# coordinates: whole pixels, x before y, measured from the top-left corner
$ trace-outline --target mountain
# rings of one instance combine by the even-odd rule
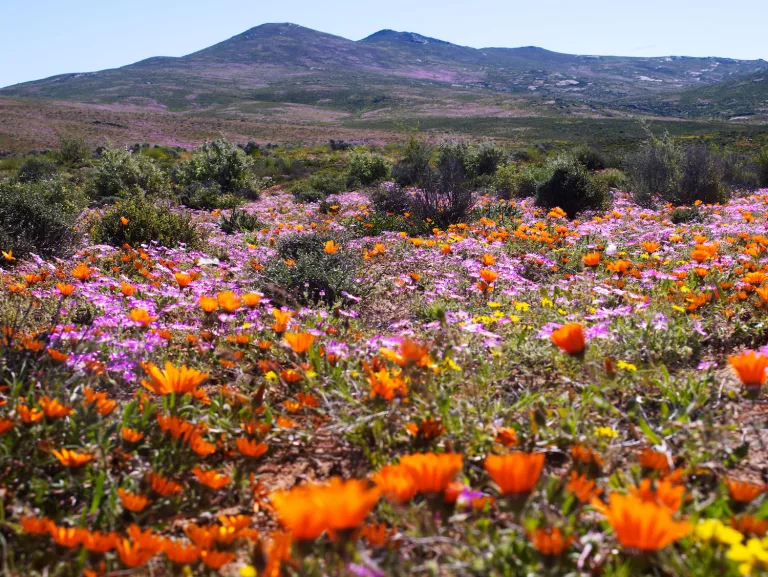
[[[357,42],[289,23],[260,25],[218,44],[182,57],[155,57],[119,68],[89,73],[66,74],[0,89],[0,96],[42,98],[96,104],[125,105],[209,114],[249,114],[268,103],[304,105],[346,114],[388,116],[458,114],[471,107],[469,114],[515,114],[522,110],[534,114],[554,112],[598,113],[637,110],[637,101],[654,114],[693,115],[701,111],[690,102],[710,100],[714,108],[728,103],[717,95],[717,86],[748,86],[756,96],[745,99],[744,115],[763,103],[767,85],[740,79],[768,72],[766,61],[719,58],[661,57],[656,58],[568,55],[535,47],[474,49],[409,32],[382,30]]]

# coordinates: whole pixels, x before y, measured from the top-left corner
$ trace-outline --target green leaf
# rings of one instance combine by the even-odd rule
[[[655,445],[659,445],[662,441],[660,437],[656,434],[648,423],[645,419],[641,419],[639,423],[640,428],[648,439]]]

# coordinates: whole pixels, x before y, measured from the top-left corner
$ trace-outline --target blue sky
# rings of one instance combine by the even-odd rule
[[[0,0],[4,22],[0,36],[0,86],[71,72],[92,71],[128,64],[154,55],[181,56],[223,40],[264,22],[290,22],[357,40],[383,28],[406,30],[473,47],[536,45],[556,51],[582,54],[719,56],[744,59],[768,58],[768,0],[759,0],[523,0],[478,0],[461,2],[449,0],[391,0],[376,2],[329,0],[248,0]]]

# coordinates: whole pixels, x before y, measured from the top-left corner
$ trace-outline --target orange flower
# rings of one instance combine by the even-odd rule
[[[52,527],[54,526],[52,521],[48,518],[28,517],[21,517],[19,522],[25,532],[37,535],[49,534]]]
[[[588,267],[596,267],[599,263],[601,259],[602,255],[600,252],[591,252],[583,255],[582,260],[583,264]]]
[[[335,244],[333,240],[328,240],[324,245],[324,251],[325,253],[330,255],[335,253],[339,250],[339,246]]]
[[[226,486],[230,483],[231,479],[229,476],[219,473],[215,470],[209,470],[205,471],[199,467],[192,468],[192,472],[201,484],[213,490],[218,490]]]
[[[440,454],[426,453],[401,456],[399,466],[410,472],[419,492],[429,494],[441,493],[456,476],[463,466],[463,458],[462,454],[448,453]]]
[[[259,443],[255,441],[244,438],[237,438],[236,444],[238,451],[244,455],[252,458],[256,458],[260,457],[266,453],[268,449],[268,445],[264,443]]]
[[[741,503],[748,503],[752,501],[757,497],[765,490],[765,486],[762,484],[757,484],[746,481],[735,480],[729,477],[725,480],[734,501]]]
[[[77,547],[82,544],[85,533],[84,528],[64,527],[57,526],[51,523],[49,529],[49,533],[54,542],[61,546],[71,548]]]
[[[71,414],[72,412],[72,408],[61,403],[57,399],[52,399],[47,396],[43,396],[39,402],[46,416],[50,419],[62,418]]]
[[[168,497],[174,494],[182,492],[183,488],[180,484],[176,483],[161,475],[152,472],[147,475],[147,480],[150,484],[151,490],[163,497]]]
[[[46,352],[47,352],[50,357],[55,361],[60,362],[65,362],[69,359],[69,355],[66,354],[51,348],[48,348]]]
[[[153,557],[157,554],[158,550],[153,547],[151,548],[143,547],[141,543],[136,543],[128,539],[118,539],[116,546],[117,551],[121,562],[128,567],[133,568],[143,566]]]
[[[576,471],[572,471],[571,473],[569,482],[566,488],[567,491],[575,496],[582,503],[586,503],[597,497],[602,491],[602,489],[596,487],[596,481],[588,478],[586,474],[579,475]]]
[[[536,485],[544,464],[545,457],[544,453],[527,454],[527,453],[516,452],[506,455],[489,455],[484,462],[486,470],[498,486],[502,495],[518,495],[530,493]]]
[[[309,348],[316,339],[315,336],[308,333],[300,332],[302,333],[285,333],[284,338],[294,352],[300,354],[307,352]]]
[[[120,218],[121,224],[125,226],[129,224],[129,219],[126,218],[122,216]]]
[[[56,287],[62,297],[66,297],[70,296],[74,293],[75,289],[74,285],[65,283],[57,283]]]
[[[764,537],[768,531],[768,520],[764,519],[759,519],[751,515],[743,515],[740,517],[736,517],[732,518],[730,523],[731,527],[744,534],[754,536],[760,538]]]
[[[517,445],[518,441],[517,434],[514,428],[508,427],[502,427],[495,430],[495,442],[504,446],[509,447]]]
[[[242,301],[233,292],[229,291],[225,291],[218,294],[217,299],[218,304],[221,308],[230,313],[235,311],[242,306]]]
[[[201,295],[199,299],[199,303],[202,310],[207,313],[211,313],[215,311],[218,307],[218,302],[215,298],[203,295]]]
[[[273,330],[278,333],[285,332],[288,324],[292,317],[294,313],[291,311],[282,311],[273,307],[272,312],[275,319],[275,323],[273,326]]]
[[[148,311],[140,308],[134,308],[129,311],[129,318],[133,321],[139,324],[144,327],[146,327],[157,319],[159,317],[150,315]]]
[[[181,272],[176,272],[178,273],[174,273],[174,277],[177,283],[181,288],[185,288],[190,285],[193,279],[190,274]]]
[[[651,502],[645,502],[635,496],[612,493],[609,497],[609,503],[608,507],[597,501],[593,501],[593,505],[604,514],[611,525],[621,545],[627,549],[633,549],[647,552],[659,550],[689,534],[692,528],[689,523],[673,521],[671,510]]]
[[[333,477],[327,485],[303,485],[290,490],[273,492],[269,497],[281,525],[292,534],[293,538],[301,541],[315,539],[325,531],[343,531],[357,528],[362,524],[364,519],[379,499],[379,489],[370,487],[367,480],[350,480],[346,481]]]
[[[217,446],[204,440],[201,434],[195,432],[189,436],[188,443],[193,452],[200,456],[207,456],[215,453]]]
[[[582,327],[579,323],[567,323],[552,332],[551,338],[552,342],[564,352],[570,355],[578,356],[583,354],[586,346],[585,339]]]
[[[82,544],[84,548],[90,552],[95,553],[102,554],[112,550],[116,547],[117,541],[117,536],[115,532],[106,533],[102,533],[98,531],[86,531],[83,536]]]
[[[168,559],[172,562],[181,565],[189,565],[196,562],[200,555],[200,551],[195,545],[185,541],[178,540],[166,539],[163,545],[163,552]]]
[[[89,266],[85,263],[81,261],[72,271],[72,276],[77,279],[84,282],[90,278],[91,274],[91,270]]]
[[[60,450],[53,450],[53,454],[64,467],[77,468],[89,463],[93,459],[93,455],[86,453],[79,453],[73,450],[69,450],[64,448]]]
[[[483,266],[490,266],[494,264],[495,264],[496,260],[494,256],[488,253],[485,253],[481,259],[481,262]]]
[[[406,339],[401,342],[398,353],[386,348],[379,349],[380,354],[389,360],[394,362],[403,367],[411,366],[415,364],[422,367],[427,366],[431,363],[428,353],[427,347],[416,342]]]
[[[122,294],[127,297],[128,297],[132,296],[137,289],[133,286],[128,283],[124,282],[121,282],[120,286]]]
[[[737,355],[733,355],[728,357],[729,362],[737,374],[744,387],[749,391],[758,391],[766,381],[766,369],[768,366],[768,356],[752,351],[746,351]]]
[[[146,496],[130,492],[120,487],[117,492],[122,502],[124,508],[133,512],[142,512],[151,502]]]
[[[638,487],[630,487],[629,492],[632,496],[636,497],[645,502],[652,502],[665,507],[674,512],[679,510],[682,503],[685,488],[675,484],[668,480],[656,481],[655,491],[652,487],[652,483],[651,479],[643,479]]]
[[[32,408],[31,410],[26,404],[20,403],[16,406],[16,411],[24,424],[31,424],[35,423],[39,421],[43,418],[44,414],[40,409]]]
[[[538,528],[531,533],[528,533],[528,537],[536,550],[542,555],[556,557],[562,555],[565,550],[568,549],[575,539],[574,535],[564,536],[559,528],[555,527],[550,529]]]
[[[4,434],[10,430],[14,427],[14,423],[11,419],[0,418],[0,435]]]
[[[257,307],[263,297],[259,294],[255,293],[247,293],[242,296],[242,300],[245,305],[251,308]]]
[[[660,244],[656,242],[649,241],[645,241],[641,243],[642,248],[648,253],[651,254],[657,252],[660,248]]]
[[[223,566],[235,560],[237,556],[233,553],[213,550],[204,550],[200,552],[200,558],[206,566],[217,571]]]
[[[184,365],[178,370],[174,365],[167,361],[163,371],[151,363],[145,363],[143,367],[150,377],[151,381],[141,380],[141,384],[146,388],[156,394],[163,395],[174,393],[184,394],[189,393],[208,378],[208,374],[189,368]]]
[[[669,458],[667,454],[656,451],[650,448],[646,447],[639,453],[639,459],[641,466],[647,469],[658,471],[663,474],[667,474],[671,469]]]
[[[377,472],[371,475],[371,479],[379,488],[386,499],[393,503],[398,504],[405,503],[414,497],[418,492],[419,488],[411,469],[403,467],[399,465],[389,465],[383,467]]]
[[[481,269],[479,274],[484,281],[489,284],[493,283],[498,277],[498,273],[488,269]]]
[[[377,396],[389,401],[393,400],[396,396],[405,397],[408,393],[407,385],[400,377],[400,373],[392,374],[385,368],[377,372],[369,374],[367,378],[371,387],[371,393],[370,395],[373,400]]]

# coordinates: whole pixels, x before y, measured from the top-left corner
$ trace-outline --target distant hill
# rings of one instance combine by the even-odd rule
[[[218,44],[182,57],[155,57],[120,68],[89,73],[65,74],[0,89],[0,96],[42,98],[98,104],[120,104],[177,111],[197,111],[208,114],[247,113],[260,103],[295,103],[361,115],[431,115],[444,113],[459,114],[469,105],[490,115],[512,114],[522,109],[534,114],[569,111],[600,114],[641,108],[651,113],[675,115],[756,116],[765,105],[767,83],[758,80],[768,69],[765,60],[736,60],[724,58],[583,56],[558,53],[535,47],[474,49],[409,32],[382,30],[357,42],[288,23],[260,25]],[[733,90],[744,94],[736,98]]]

